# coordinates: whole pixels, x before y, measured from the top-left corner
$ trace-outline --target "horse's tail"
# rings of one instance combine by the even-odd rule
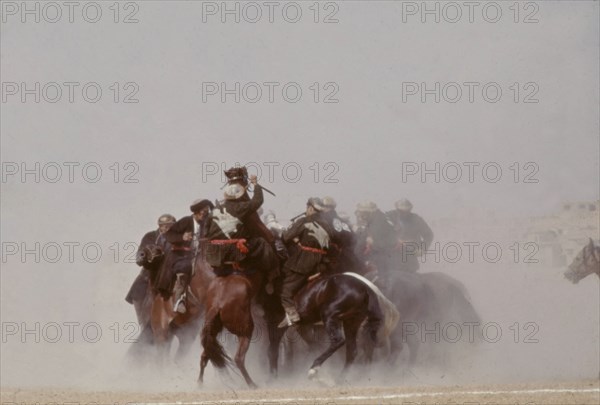
[[[381,307],[379,298],[375,291],[374,291],[368,286],[366,286],[368,297],[367,313],[366,326],[366,331],[368,335],[374,344],[378,344],[379,340],[379,332],[382,328],[382,325],[385,325],[385,316],[384,312]]]
[[[222,345],[218,342],[217,337],[223,326],[219,313],[217,312],[214,317],[206,316],[206,323],[202,331],[201,339],[201,343],[208,358],[215,367],[220,368],[225,368],[231,361],[230,357],[226,354]]]

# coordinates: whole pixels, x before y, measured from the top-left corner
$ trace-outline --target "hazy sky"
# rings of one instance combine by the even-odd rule
[[[332,194],[344,209],[352,212],[357,201],[371,199],[387,210],[404,195],[414,201],[416,210],[429,217],[451,216],[476,209],[515,216],[551,211],[564,199],[598,199],[598,2],[538,2],[536,7],[500,2],[495,6],[460,7],[461,17],[444,3],[342,2],[320,5],[317,24],[313,3],[274,7],[270,24],[268,7],[259,2],[262,17],[254,24],[257,9],[238,2],[239,15],[224,14],[219,2],[153,2],[120,8],[119,19],[138,19],[138,23],[114,23],[115,10],[101,2],[102,16],[94,25],[95,8],[76,7],[70,24],[68,7],[62,7],[62,17],[55,23],[56,10],[40,7],[40,24],[15,4],[5,12],[2,27],[2,158],[3,164],[2,233],[5,238],[47,238],[59,231],[73,237],[106,232],[139,235],[163,212],[185,215],[190,201],[198,197],[220,198],[221,176],[210,174],[215,165],[255,162],[263,169],[263,183],[278,194],[277,198],[267,197],[266,207],[275,207],[285,218],[302,209],[307,196]],[[103,91],[98,103],[84,101],[82,88],[89,82],[98,84],[87,90],[93,99],[96,86]],[[22,163],[34,169],[39,161],[40,184],[30,174],[21,182]],[[95,179],[97,165],[103,170],[98,183],[87,182],[81,169],[90,162],[86,174]],[[289,101],[295,97],[298,86],[302,92],[299,102],[286,101],[281,89],[288,84]],[[237,96],[211,87],[214,83],[234,91],[236,81],[240,84]],[[22,94],[23,86],[32,90],[39,81],[38,104],[34,94]],[[439,24],[435,14],[420,15],[426,7],[439,9]],[[63,92],[56,103],[47,102],[56,96],[54,81]],[[48,181],[56,178],[56,165],[62,167],[62,176],[55,184]],[[76,82],[71,104],[67,82]],[[69,165],[73,161],[74,183],[68,181]],[[299,7],[303,11],[298,23],[292,22]],[[273,102],[269,103],[269,83],[273,83]],[[422,169],[434,170],[422,182]],[[123,103],[128,94],[139,103]],[[268,180],[269,165],[274,168],[272,182]],[[458,166],[463,176],[454,183]],[[323,103],[326,95],[338,103]],[[319,103],[313,100],[319,87]],[[121,88],[118,97],[113,82]]]

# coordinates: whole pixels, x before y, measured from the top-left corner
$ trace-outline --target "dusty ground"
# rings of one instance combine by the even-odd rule
[[[566,382],[545,382],[525,384],[468,386],[416,387],[376,387],[354,388],[345,387],[299,390],[268,389],[230,391],[198,391],[151,393],[119,391],[87,391],[64,389],[36,389],[2,388],[1,399],[2,404],[16,403],[20,404],[71,403],[90,403],[109,404],[132,403],[236,404],[425,404],[600,404],[599,380],[581,380]]]

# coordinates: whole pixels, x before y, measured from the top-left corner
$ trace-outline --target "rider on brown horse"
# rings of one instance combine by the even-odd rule
[[[225,172],[229,180],[224,192],[225,201],[221,202],[213,212],[209,220],[207,236],[210,242],[207,248],[207,261],[215,270],[217,274],[226,275],[233,271],[266,271],[268,282],[265,288],[268,293],[273,293],[272,282],[277,275],[278,267],[277,259],[271,245],[273,236],[260,220],[257,213],[264,200],[262,187],[258,183],[255,175],[248,177],[245,168],[236,168]],[[247,195],[248,183],[248,178],[255,189],[252,199]]]
[[[158,229],[149,232],[145,234],[140,243],[136,256],[136,262],[139,266],[143,266],[144,260],[145,248],[150,245],[156,245],[166,252],[168,243],[165,238],[165,234],[176,221],[175,217],[169,214],[163,214],[158,219]],[[141,324],[142,317],[140,305],[146,297],[151,276],[149,268],[143,267],[133,283],[125,299],[129,303],[134,305],[139,320]]]
[[[206,236],[207,230],[207,219],[214,206],[209,200],[195,200],[190,207],[193,215],[182,218],[173,225],[166,234],[167,240],[173,245],[172,250],[173,257],[170,269],[176,276],[175,285],[173,291],[175,298],[174,310],[181,313],[186,313],[185,300],[185,292],[192,276],[192,265],[196,252],[198,251],[200,240]],[[164,296],[171,296],[171,288],[170,288],[172,277],[166,277],[164,283],[159,283],[158,288]]]
[[[287,315],[279,325],[280,328],[293,325],[301,320],[295,305],[294,295],[305,283],[308,277],[319,272],[323,259],[326,255],[330,245],[330,236],[332,232],[327,220],[322,216],[323,202],[318,198],[311,198],[307,201],[305,216],[293,223],[290,228],[283,232],[283,240],[287,245],[294,241],[297,245],[297,249],[294,249],[284,266],[283,271],[284,276],[281,297],[281,302]]]

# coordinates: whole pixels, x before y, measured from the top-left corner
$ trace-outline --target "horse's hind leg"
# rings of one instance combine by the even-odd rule
[[[241,372],[246,382],[250,388],[257,388],[257,385],[253,381],[249,375],[246,369],[245,364],[245,357],[250,345],[250,337],[243,336],[245,337],[239,337],[239,343],[237,352],[235,356],[235,362],[237,366]]]
[[[213,314],[207,314],[205,321],[205,324],[202,330],[202,335],[210,335],[216,337],[221,331],[223,327],[218,311],[213,311]],[[203,377],[205,369],[209,361],[209,357],[205,348],[202,352],[200,362],[200,372],[198,380],[199,385],[203,383]],[[202,341],[200,344],[202,345]]]
[[[325,322],[326,330],[330,339],[330,345],[313,363],[309,371],[308,375],[310,379],[316,377],[319,368],[326,359],[327,359],[345,343],[344,337],[343,337],[341,329],[342,324],[340,320],[335,318],[329,317]]]
[[[357,334],[361,323],[363,319],[351,319],[343,321],[343,325],[346,343],[346,360],[343,371],[345,372],[351,365],[354,361],[356,357],[357,353]]]

